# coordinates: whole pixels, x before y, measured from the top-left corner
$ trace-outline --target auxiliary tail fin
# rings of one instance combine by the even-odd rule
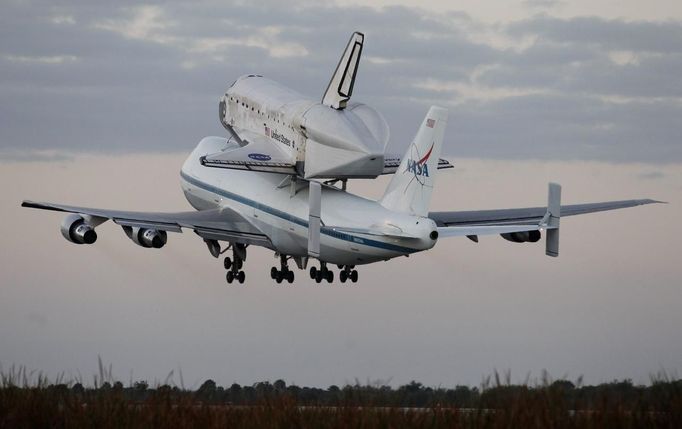
[[[383,206],[391,210],[422,216],[427,216],[431,197],[445,130],[447,123],[448,109],[432,105],[423,121],[415,137],[380,201]]]
[[[364,35],[358,32],[354,32],[351,37],[324,94],[322,103],[337,110],[345,108],[352,94],[353,89],[364,41]]]
[[[550,183],[548,193],[547,219],[546,244],[546,256],[558,257],[559,253],[559,233],[561,204],[561,185],[554,183]]]

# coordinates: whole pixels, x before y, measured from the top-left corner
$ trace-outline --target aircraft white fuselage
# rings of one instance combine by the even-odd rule
[[[189,203],[198,210],[228,207],[240,213],[269,237],[276,252],[296,257],[306,257],[308,253],[308,184],[304,181],[299,182],[294,195],[289,184],[281,185],[288,180],[286,175],[204,167],[200,161],[201,157],[225,149],[228,140],[223,137],[205,137],[185,161],[181,171],[182,189]],[[343,225],[346,230],[352,229],[394,232],[412,236],[405,237],[331,231],[323,226],[320,238],[320,261],[340,265],[360,265],[393,258],[429,249],[436,244],[437,239],[431,238],[437,230],[435,222],[427,217],[417,216],[388,210],[379,203],[350,193],[332,186],[322,185],[321,218],[326,226]]]

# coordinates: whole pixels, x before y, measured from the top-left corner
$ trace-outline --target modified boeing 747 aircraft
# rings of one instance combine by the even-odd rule
[[[428,212],[437,170],[453,167],[447,160],[439,159],[448,118],[447,109],[434,106],[429,109],[403,158],[385,153],[389,137],[388,125],[380,113],[366,105],[350,101],[364,42],[364,35],[356,32],[351,37],[321,101],[312,100],[260,75],[242,76],[231,85],[219,102],[219,119],[228,132],[228,137],[205,137],[186,160],[180,173],[183,193],[196,211],[173,213],[130,212],[27,201],[21,206],[69,213],[62,223],[61,232],[68,241],[78,244],[92,244],[98,239],[94,228],[108,220],[115,222],[135,244],[148,248],[161,248],[167,243],[167,233],[191,229],[204,240],[212,256],[218,258],[230,249],[232,254],[223,258],[227,283],[246,281],[243,266],[249,246],[263,246],[275,252],[280,261],[279,267],[271,267],[271,276],[277,283],[294,281],[294,271],[288,265],[293,260],[298,269],[307,270],[316,282],[334,282],[333,265],[338,266],[340,282],[358,281],[357,266],[409,255],[433,248],[439,238],[461,236],[477,242],[479,235],[497,234],[514,243],[537,242],[546,233],[546,255],[558,257],[560,217],[629,207],[657,202],[647,199],[568,205],[560,205],[561,186],[550,183],[547,207],[455,212]],[[345,191],[347,179],[375,178],[383,174],[393,175],[382,198],[376,202]]]

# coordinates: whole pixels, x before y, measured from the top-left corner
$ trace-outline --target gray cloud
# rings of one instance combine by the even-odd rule
[[[204,135],[225,133],[216,120],[217,98],[238,75],[253,72],[264,74],[314,98],[320,97],[351,29],[364,30],[368,39],[354,97],[374,105],[386,115],[392,129],[392,152],[404,149],[429,104],[438,103],[450,107],[452,118],[446,151],[451,155],[665,162],[682,160],[681,136],[682,92],[678,77],[682,68],[682,25],[677,22],[630,22],[592,18],[559,19],[541,16],[496,27],[477,22],[464,13],[434,14],[406,7],[372,8],[270,3],[260,5],[212,3],[187,4],[171,2],[145,6],[121,4],[30,3],[6,4],[0,22],[0,147],[5,154],[18,150],[59,150],[104,152],[187,150]]]
[[[530,8],[539,9],[549,9],[554,8],[561,5],[566,2],[558,0],[524,0],[524,5]]]
[[[594,17],[580,17],[569,19],[560,19],[547,16],[539,16],[527,20],[523,20],[509,25],[508,31],[513,34],[522,35],[533,35],[562,43],[579,43],[587,46],[596,45],[608,49],[617,49],[665,53],[682,52],[682,23],[676,21],[658,22],[629,22],[616,19],[610,20]]]
[[[637,176],[639,179],[650,180],[659,180],[665,178],[666,176],[664,172],[656,170],[657,171],[649,171],[638,174]]]

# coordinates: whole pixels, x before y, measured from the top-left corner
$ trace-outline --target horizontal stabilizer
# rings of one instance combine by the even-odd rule
[[[390,155],[386,154],[384,158],[384,168],[381,174],[383,175],[388,174],[394,174],[398,169],[402,161],[402,157],[392,154]],[[447,160],[442,158],[439,158],[437,166],[438,170],[454,168],[454,165]]]

